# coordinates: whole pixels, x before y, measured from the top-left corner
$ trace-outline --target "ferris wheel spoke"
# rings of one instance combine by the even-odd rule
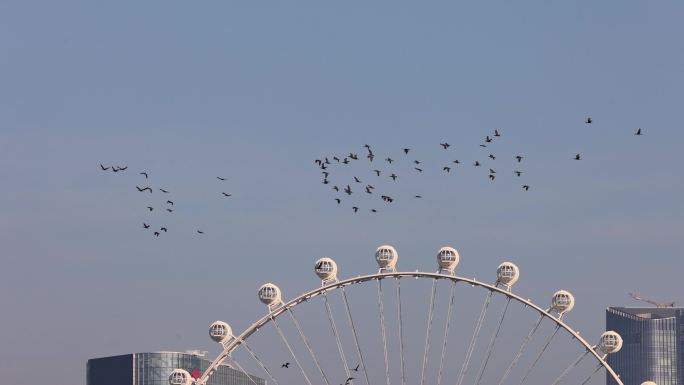
[[[475,384],[480,385],[479,384],[486,369],[486,367],[490,358],[497,338],[501,328],[503,322],[505,318],[506,313],[511,300],[511,298],[507,296],[507,300],[500,317],[498,323],[495,333],[493,334],[489,345],[487,349],[486,357],[481,367]]]
[[[342,361],[343,365],[347,378],[351,377],[350,376],[350,372],[348,364],[346,359],[341,341],[328,300],[327,293],[324,292],[323,297],[324,295],[324,300],[327,313],[336,342],[341,361]]]
[[[428,321],[426,331],[426,335],[424,352],[422,368],[421,373],[421,380],[420,385],[424,385],[424,377],[427,364],[429,350],[430,344],[430,336],[433,318],[434,310],[434,306],[436,294],[436,285],[437,279],[435,278],[432,283],[432,287],[430,303],[429,311],[428,316]]]
[[[277,331],[290,353],[297,366],[298,366],[302,374],[308,385],[312,385],[301,364],[281,329],[275,317],[271,317],[271,321],[272,321]]]
[[[512,361],[509,365],[497,385],[502,385],[505,381],[515,365],[516,365],[519,359],[520,359],[528,344],[538,329],[542,322],[545,316],[541,315],[538,320],[530,332],[523,341],[517,353]]]
[[[320,364],[318,359],[310,345],[300,325],[300,324],[293,311],[292,308],[288,308],[288,311],[299,333],[311,356],[311,357],[319,371],[326,385],[330,385],[328,380]]]
[[[462,365],[458,378],[457,385],[461,385],[469,365],[470,360],[472,356],[478,337],[486,316],[489,303],[490,303],[493,293],[491,290],[486,297],[478,320],[476,323],[475,328]]]
[[[240,340],[240,346],[242,346],[247,350],[250,355],[258,364],[273,382],[276,385],[278,385],[278,382],[264,364],[253,351],[244,340]]]
[[[552,384],[553,385],[558,385],[570,371],[579,365],[579,364],[590,352],[591,351],[587,350],[579,356],[571,365],[566,368]]]
[[[589,382],[594,375],[603,367],[601,363],[599,363],[596,368],[581,384],[582,385],[584,385]]]
[[[396,280],[397,286],[397,300],[398,322],[400,356],[401,384],[405,385],[405,367],[404,356],[403,333],[403,328],[401,302],[401,296],[400,279],[398,276]]]
[[[351,312],[347,297],[344,287],[342,287],[341,290],[349,324],[353,334],[355,345],[361,366],[362,366],[366,383],[366,385],[370,385],[366,367],[360,347],[356,330],[351,313]]]
[[[254,385],[258,385],[252,377],[252,376],[248,374],[240,364],[231,356],[230,359],[231,359],[231,363],[235,366],[244,374],[245,374]]]
[[[557,325],[554,331],[547,340],[545,344],[541,350],[540,350],[535,359],[526,372],[519,384],[519,385],[523,385],[530,374],[543,355],[543,354],[549,346],[555,336],[560,329],[560,325]]]
[[[384,315],[383,301],[382,288],[382,279],[381,277],[378,281],[378,298],[380,317],[381,335],[383,344],[384,354],[384,359],[386,379],[386,385],[390,385],[390,379],[389,366],[387,344]]]
[[[450,290],[450,299],[448,307],[444,335],[439,367],[438,374],[437,385],[441,385],[441,382],[444,364],[444,360],[446,355],[447,349],[448,336],[451,318],[454,300],[456,284],[454,281]]]

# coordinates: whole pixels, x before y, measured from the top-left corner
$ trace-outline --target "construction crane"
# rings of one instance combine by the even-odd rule
[[[641,301],[646,302],[655,306],[658,308],[661,308],[676,307],[676,302],[666,303],[659,303],[653,300],[639,296],[638,294],[632,293],[628,293],[632,298],[638,301]]]

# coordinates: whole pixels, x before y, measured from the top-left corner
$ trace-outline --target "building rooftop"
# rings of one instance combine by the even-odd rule
[[[651,307],[609,307],[608,310],[613,310],[631,315],[639,318],[646,319],[657,319],[672,318],[684,314],[684,307],[669,307],[665,308]]]

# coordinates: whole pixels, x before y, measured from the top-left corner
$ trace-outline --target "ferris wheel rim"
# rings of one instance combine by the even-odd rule
[[[269,308],[269,312],[236,336],[234,335],[223,345],[223,350],[195,382],[196,385],[203,385],[216,368],[238,347],[248,338],[257,331],[282,314],[298,305],[318,296],[338,289],[367,282],[389,278],[420,278],[445,279],[457,283],[462,282],[504,295],[537,311],[544,318],[552,320],[558,327],[562,328],[581,344],[586,351],[591,353],[601,366],[605,368],[618,385],[624,385],[619,376],[607,362],[604,358],[597,353],[596,346],[589,343],[574,329],[567,324],[559,317],[555,317],[550,313],[550,309],[545,309],[511,291],[486,282],[479,281],[475,278],[468,278],[449,274],[414,271],[412,272],[381,272],[353,277],[341,280],[336,280],[310,291],[301,294],[275,308]]]

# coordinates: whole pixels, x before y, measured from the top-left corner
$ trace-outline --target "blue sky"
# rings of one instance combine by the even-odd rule
[[[215,319],[228,319],[238,331],[262,312],[254,294],[261,282],[276,281],[292,296],[316,285],[310,265],[323,254],[336,258],[347,275],[372,271],[374,247],[387,242],[398,246],[405,269],[433,269],[435,251],[445,244],[460,249],[465,276],[485,277],[504,259],[516,260],[524,273],[519,289],[542,304],[560,286],[576,293],[578,304],[573,324],[595,336],[601,331],[605,306],[634,304],[625,293],[635,290],[662,301],[682,301],[680,280],[683,221],[682,118],[684,6],[677,1],[473,2],[298,2],[290,3],[145,1],[94,2],[3,1],[0,5],[0,176],[0,260],[0,373],[11,384],[83,384],[86,358],[137,351],[192,348],[207,345],[206,326]],[[408,196],[419,190],[424,200],[404,199],[376,214],[352,214],[348,206],[337,207],[328,186],[323,186],[313,160],[329,154],[362,153],[365,142],[371,144],[380,158],[408,146],[432,171],[408,179],[397,191]],[[491,182],[470,163],[487,157],[477,145],[496,128],[503,133],[492,150],[505,156],[496,167],[511,169],[513,154],[525,154],[525,178],[533,188],[525,194],[512,175]],[[146,204],[164,205],[160,193],[144,198],[134,189],[143,170],[150,173],[149,185],[170,189],[177,210],[170,216],[146,213]],[[447,177],[439,171],[447,156],[438,143],[451,142],[450,154],[465,163]],[[143,220],[171,228],[157,240],[141,228]],[[127,173],[102,173],[99,163],[129,165]],[[173,306],[187,304],[188,311],[178,315]],[[570,159],[578,152],[584,154],[581,163]],[[222,199],[220,191],[233,192],[231,199]],[[639,127],[645,131],[641,138],[631,135]],[[214,306],[216,295],[226,307]],[[227,311],[237,305],[245,312]]]

